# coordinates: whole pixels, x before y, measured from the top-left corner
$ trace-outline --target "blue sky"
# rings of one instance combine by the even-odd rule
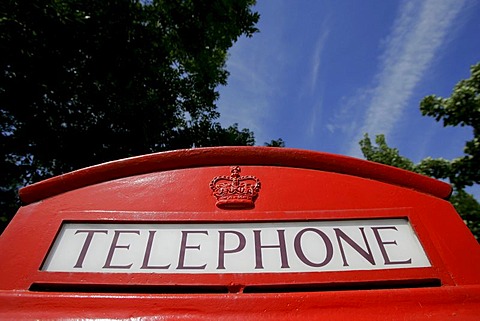
[[[470,127],[446,128],[432,118],[422,116],[418,108],[421,98],[431,94],[448,98],[456,82],[470,76],[470,66],[480,61],[480,0],[423,0],[413,1],[374,0],[368,1],[346,0],[319,0],[275,1],[259,0],[255,8],[261,15],[258,27],[261,31],[250,38],[241,38],[231,49],[227,65],[230,75],[227,86],[219,88],[220,96],[218,103],[221,123],[226,126],[237,122],[240,128],[250,128],[255,134],[256,142],[258,146],[272,139],[282,138],[288,147],[322,151],[362,158],[358,142],[366,132],[373,138],[378,134],[385,134],[389,145],[398,148],[402,154],[416,161],[428,156],[452,159],[463,155],[464,142],[472,138],[472,131]]]

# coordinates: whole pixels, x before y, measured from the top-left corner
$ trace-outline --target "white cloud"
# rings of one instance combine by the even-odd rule
[[[325,21],[320,29],[321,32],[317,40],[314,52],[312,58],[312,65],[310,79],[310,86],[309,86],[311,93],[316,89],[317,81],[319,74],[321,70],[321,65],[323,53],[327,42],[330,31],[326,26]]]
[[[309,96],[316,92],[317,100],[318,100],[312,107],[312,108],[307,129],[307,134],[309,138],[315,137],[317,124],[321,122],[318,119],[322,112],[323,106],[323,99],[325,87],[324,84],[317,85],[317,82],[322,71],[322,59],[330,31],[330,30],[327,26],[327,18],[320,28],[320,33],[317,39],[311,60],[310,77],[308,86],[309,92]]]
[[[231,49],[227,65],[230,75],[227,86],[219,88],[220,98],[217,104],[221,117],[220,122],[224,127],[238,122],[240,128],[247,128],[253,131],[255,135],[256,144],[260,145],[272,139],[265,124],[275,110],[274,99],[278,93],[280,77],[286,62],[286,56],[285,44],[282,40],[285,24],[285,18],[284,6],[273,3],[264,3],[262,14],[259,24],[260,31],[251,38],[240,38]],[[267,28],[267,26],[275,26],[275,28]]]
[[[392,32],[385,42],[385,51],[380,60],[380,68],[376,76],[376,85],[372,85],[373,89],[365,89],[371,91],[366,108],[363,124],[357,127],[348,154],[355,156],[360,156],[358,142],[365,132],[373,136],[381,133],[387,135],[391,132],[404,111],[415,88],[432,62],[435,56],[442,46],[446,43],[448,32],[464,6],[465,1],[459,0],[440,0],[412,1],[405,2],[394,24]]]
[[[254,39],[243,39],[235,44],[230,57],[227,63],[227,68],[230,73],[227,86],[220,88],[221,95],[217,104],[221,117],[219,119],[223,126],[228,126],[234,123],[238,123],[240,128],[247,128],[253,131],[255,134],[256,143],[261,145],[266,139],[266,135],[264,132],[263,119],[268,116],[270,108],[270,98],[273,93],[274,88],[269,78],[268,65],[261,61],[263,56],[251,51],[250,48],[254,48],[261,51],[258,47],[251,46],[248,42]]]

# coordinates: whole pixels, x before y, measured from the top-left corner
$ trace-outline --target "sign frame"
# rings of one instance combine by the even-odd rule
[[[336,287],[340,286],[349,287],[400,287],[437,286],[454,283],[450,276],[441,272],[445,270],[444,265],[428,236],[428,230],[423,224],[413,208],[396,208],[374,209],[333,210],[274,212],[249,214],[243,211],[224,213],[197,212],[193,213],[110,211],[61,211],[55,214],[45,230],[46,241],[41,243],[49,245],[41,250],[42,256],[32,280],[32,290],[60,287],[65,291],[70,287],[72,291],[89,288],[97,288],[109,291],[119,287],[142,288],[155,286],[162,288],[182,287],[198,288],[199,292],[201,287],[226,287],[231,291],[243,291],[245,287],[271,289],[278,287],[286,288],[293,287],[308,287],[327,288],[333,286],[332,278]],[[202,274],[156,273],[147,274],[141,273],[58,272],[43,271],[42,267],[64,223],[113,223],[117,224],[176,223],[200,224],[205,223],[241,223],[309,221],[371,220],[374,219],[407,219],[430,262],[431,267],[386,269],[377,270],[335,271],[279,273],[254,273],[221,274],[209,273]],[[82,282],[78,282],[80,274]]]

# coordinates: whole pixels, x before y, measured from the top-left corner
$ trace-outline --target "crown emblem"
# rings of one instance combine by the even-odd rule
[[[254,203],[258,195],[261,185],[259,179],[254,176],[240,176],[241,170],[239,166],[232,166],[230,176],[217,176],[210,182],[210,186],[216,199],[217,199],[216,206],[223,209],[249,209],[254,208]]]

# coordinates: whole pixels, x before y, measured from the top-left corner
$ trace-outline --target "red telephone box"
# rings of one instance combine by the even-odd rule
[[[0,239],[0,319],[20,320],[25,319],[183,319],[360,320],[478,320],[480,316],[480,246],[447,200],[451,190],[448,184],[396,168],[338,155],[283,148],[251,147],[222,147],[173,151],[119,160],[65,174],[21,189],[20,196],[24,203]]]

